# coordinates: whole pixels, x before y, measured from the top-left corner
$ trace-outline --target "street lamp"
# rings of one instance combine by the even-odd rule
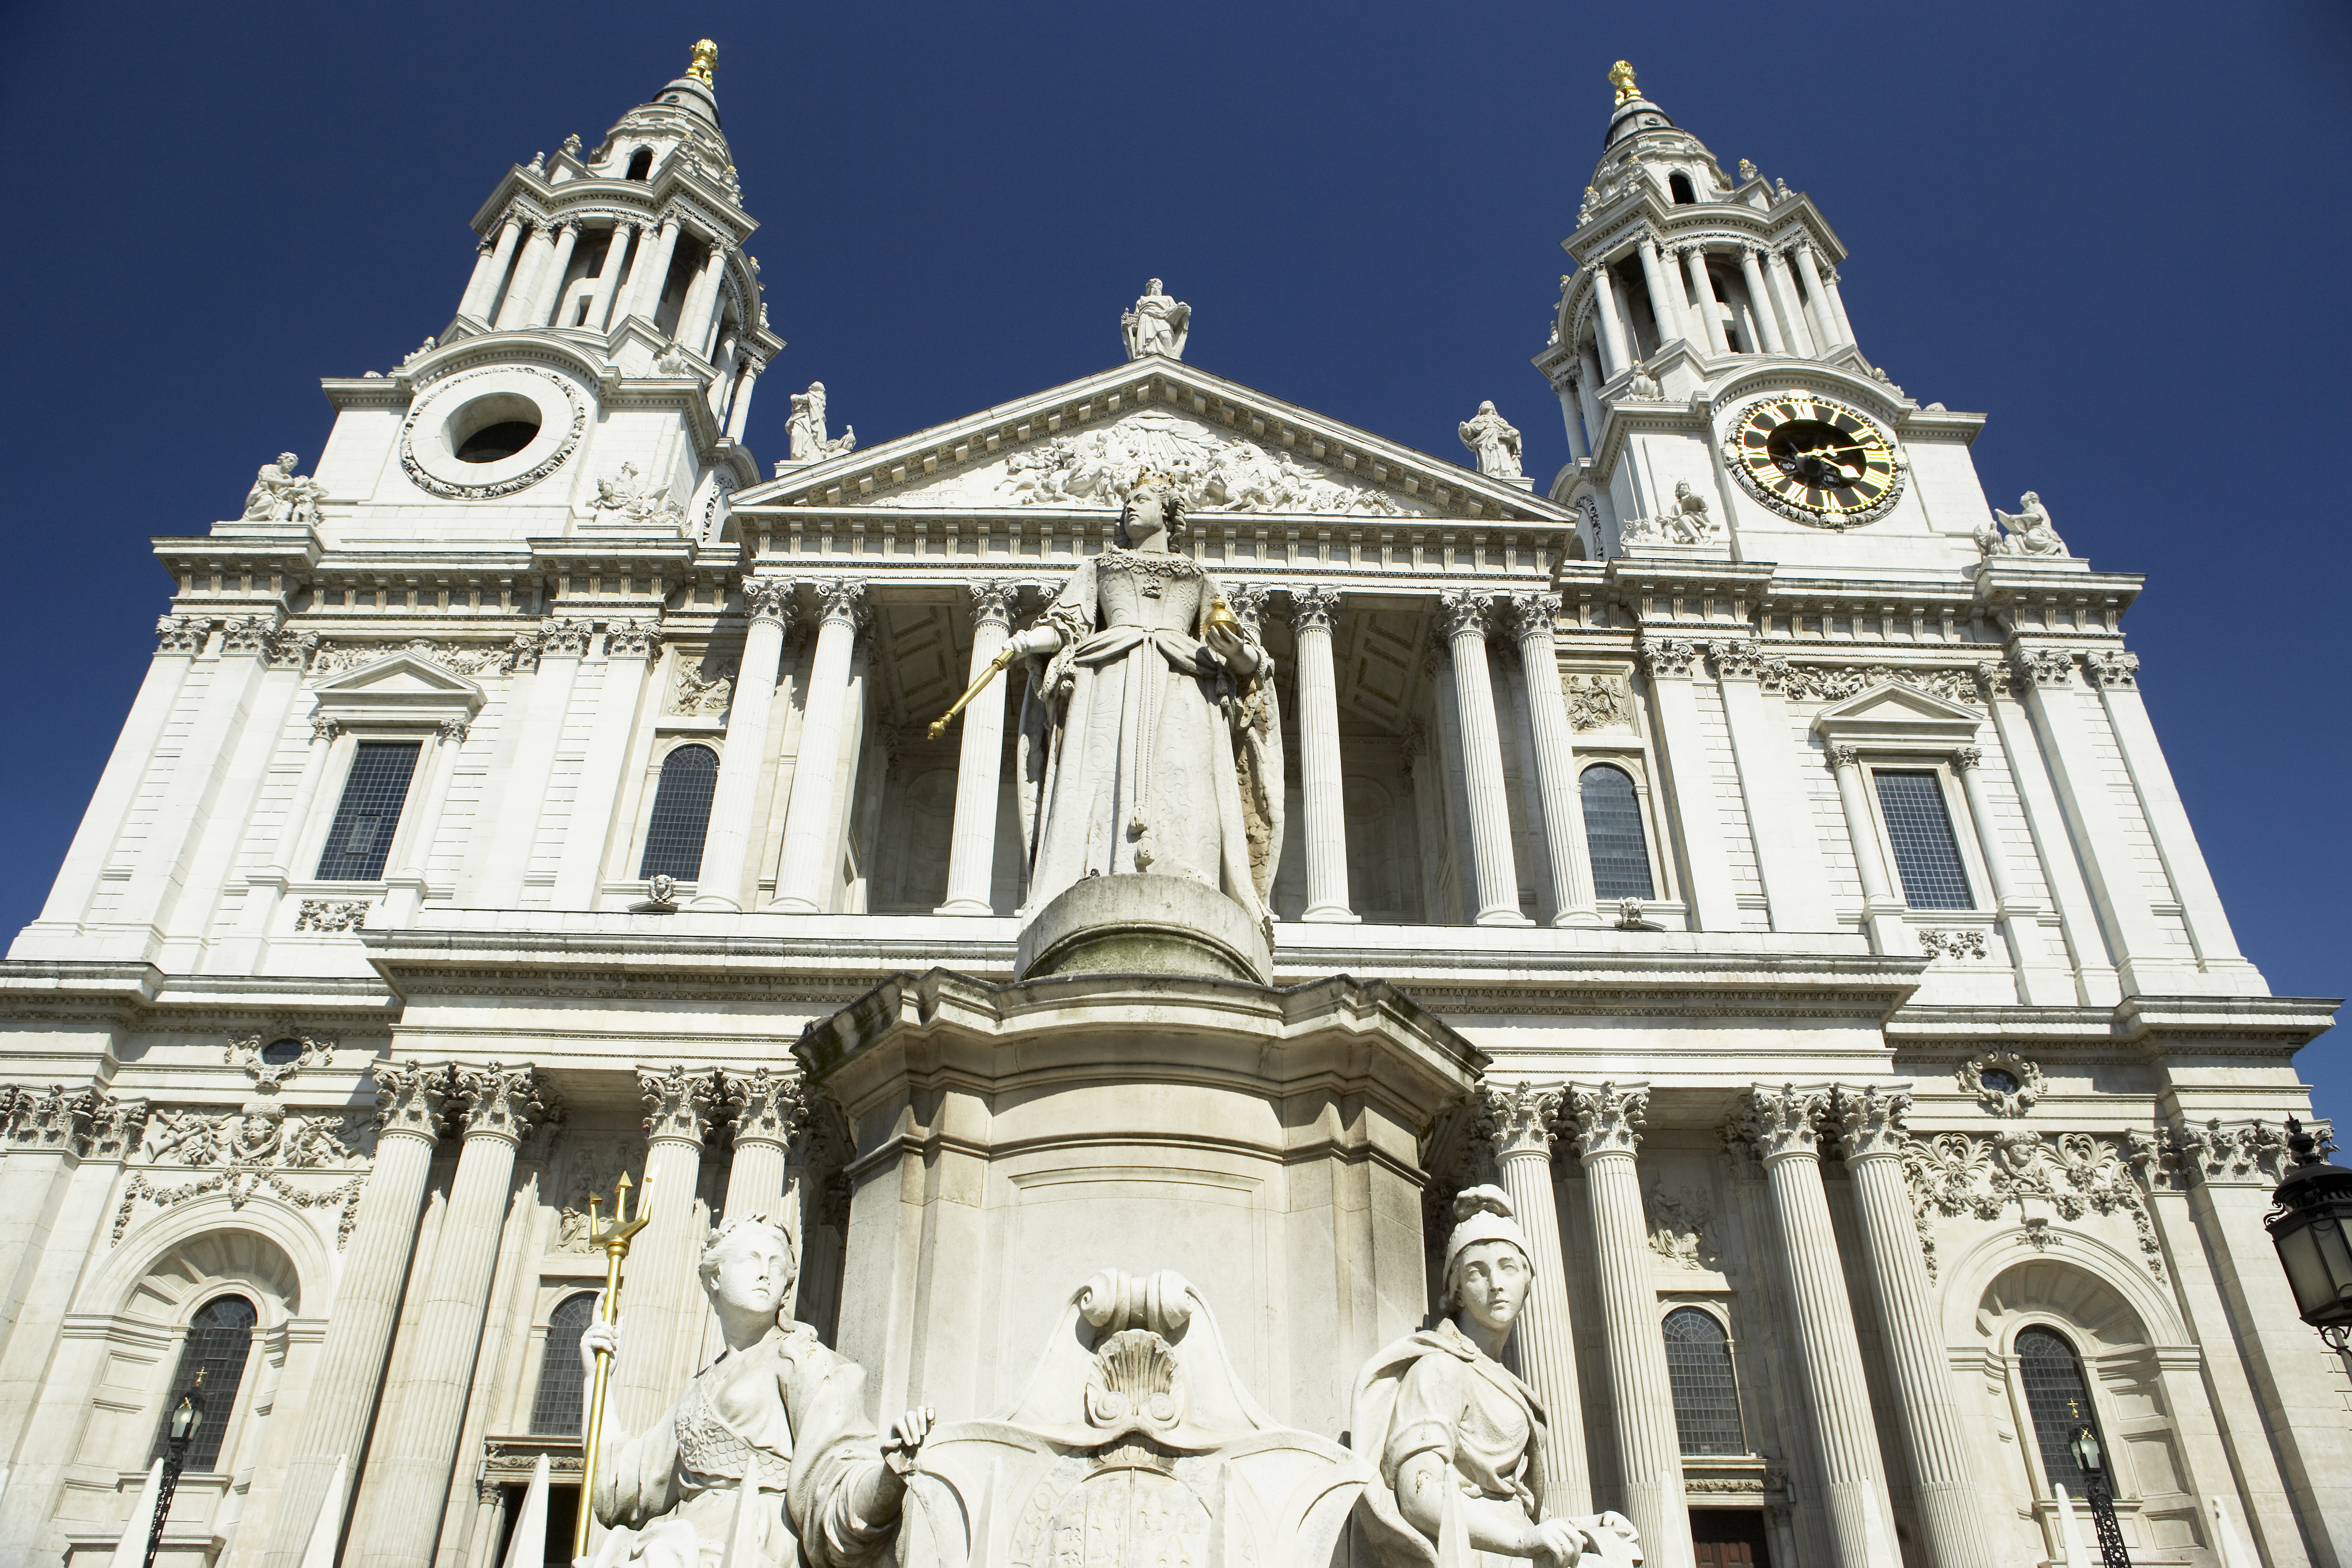
[[[2070,1449],[2084,1481],[2084,1500],[2092,1514],[2098,1542],[2105,1568],[2131,1568],[2114,1510],[2112,1488],[2104,1467],[2104,1451],[2095,1430],[2087,1422],[2078,1427],[2070,1442]],[[2070,1401],[2070,1411],[2080,1419],[2080,1408]]]
[[[164,1526],[190,1444],[204,1417],[199,1396],[205,1371],[200,1368],[194,1383],[169,1414],[166,1429],[167,1455],[163,1467],[158,1500],[151,1526],[143,1568],[153,1568]]]
[[[2322,1139],[2305,1130],[2300,1121],[2290,1117],[2285,1124],[2289,1137],[2290,1168],[2273,1194],[2274,1210],[2265,1219],[2303,1321],[2317,1329],[2324,1342],[2344,1358],[2348,1373],[2352,1368],[2352,1172],[2326,1161]]]

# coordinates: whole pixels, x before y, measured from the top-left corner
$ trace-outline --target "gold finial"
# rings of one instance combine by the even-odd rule
[[[686,75],[707,87],[714,86],[712,69],[718,52],[718,47],[713,39],[702,38],[693,45],[691,61]]]
[[[1622,59],[1614,63],[1608,73],[1608,79],[1616,88],[1615,103],[1621,105],[1631,101],[1639,96],[1635,84],[1635,72],[1629,61]]]

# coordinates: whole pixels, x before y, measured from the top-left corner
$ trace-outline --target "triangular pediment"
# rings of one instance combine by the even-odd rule
[[[487,698],[483,688],[477,682],[415,652],[404,649],[336,674],[313,688],[320,717],[349,721],[434,721],[446,717],[469,718],[479,710]]]
[[[1815,716],[1811,728],[1828,742],[1862,745],[1897,744],[1911,747],[1966,744],[1974,738],[1982,722],[1981,713],[1906,682],[1887,681],[1830,706]]]
[[[1149,357],[869,448],[783,468],[772,479],[735,496],[732,510],[772,507],[876,507],[956,512],[1024,510],[1114,511],[1140,468],[1169,472],[1194,513],[1485,521],[1571,525],[1569,514],[1523,488],[1380,437],[1162,355]]]

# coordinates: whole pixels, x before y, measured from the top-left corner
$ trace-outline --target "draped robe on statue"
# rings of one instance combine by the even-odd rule
[[[1219,590],[1188,556],[1115,547],[1083,563],[1041,618],[1062,632],[1064,646],[1048,659],[1034,658],[1018,745],[1021,815],[1029,874],[1024,904],[1034,910],[1086,876],[1139,873],[1188,877],[1235,900],[1262,927],[1271,921],[1266,898],[1281,849],[1284,791],[1280,728],[1270,656],[1245,625],[1235,633],[1259,658],[1256,669],[1241,677],[1202,640],[1202,619]]]
[[[661,1423],[606,1452],[593,1492],[595,1514],[612,1528],[594,1559],[599,1567],[702,1568],[718,1562],[730,1538],[740,1487],[760,1486],[755,1561],[771,1568],[858,1568],[885,1555],[899,1522],[895,1517],[876,1527],[856,1519],[852,1501],[861,1471],[879,1465],[875,1429],[866,1415],[863,1369],[823,1345],[813,1327],[793,1321],[772,1328],[756,1345],[723,1355],[696,1376]]]

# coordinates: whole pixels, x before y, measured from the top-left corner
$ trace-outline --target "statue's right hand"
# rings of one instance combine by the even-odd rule
[[[1061,633],[1050,626],[1035,626],[1012,637],[1009,646],[1017,650],[1017,655],[1051,655],[1058,651],[1062,644]]]
[[[603,1321],[601,1295],[597,1313],[583,1331],[579,1342],[579,1354],[583,1373],[593,1376],[596,1356],[600,1352],[616,1359],[624,1321],[609,1323]]]
[[[1560,1568],[1571,1568],[1584,1551],[1588,1538],[1583,1531],[1565,1521],[1555,1517],[1548,1517],[1537,1522],[1531,1531],[1534,1558],[1539,1563],[1559,1564]]]

